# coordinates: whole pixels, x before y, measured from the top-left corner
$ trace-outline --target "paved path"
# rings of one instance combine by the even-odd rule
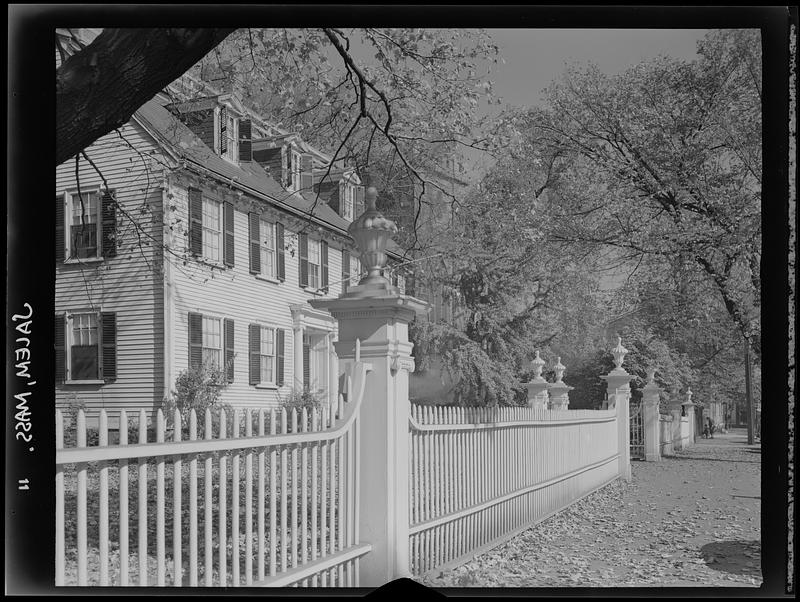
[[[760,553],[760,444],[748,446],[745,429],[735,429],[726,434],[715,434],[714,439],[698,439],[695,445],[659,462],[632,462],[632,483],[614,483],[526,531],[501,546],[479,556],[459,567],[427,576],[421,582],[430,587],[611,587],[629,586],[756,587],[761,584]]]

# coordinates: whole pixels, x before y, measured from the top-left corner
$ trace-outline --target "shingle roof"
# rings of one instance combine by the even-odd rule
[[[157,101],[151,99],[134,114],[157,138],[164,145],[177,156],[211,172],[225,181],[234,183],[259,195],[266,196],[278,206],[300,217],[324,224],[345,234],[350,222],[337,214],[326,203],[316,199],[316,193],[299,193],[286,191],[258,163],[248,162],[241,165],[234,165],[216,154],[207,146],[183,123]]]

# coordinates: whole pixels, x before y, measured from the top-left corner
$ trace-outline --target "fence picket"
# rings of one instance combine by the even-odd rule
[[[253,456],[252,448],[248,448],[245,457],[245,584],[249,586],[253,581],[253,518],[252,514]],[[245,437],[249,438],[252,437],[252,413],[250,409],[247,409],[245,415]]]
[[[141,456],[138,461],[138,549],[139,571],[139,586],[147,586],[147,561],[148,557],[147,546],[147,459]],[[139,414],[139,444],[143,444],[147,442],[147,434],[146,413],[142,408]]]
[[[240,453],[237,448],[233,453],[232,465],[231,504],[231,540],[232,544],[231,561],[231,566],[232,586],[236,587],[240,585],[240,509]],[[237,407],[233,413],[233,422],[232,426],[233,438],[239,438],[240,434],[240,412]]]
[[[226,489],[227,483],[227,456],[225,451],[219,456],[219,480],[218,503],[218,526],[219,534],[218,538],[219,552],[219,583],[223,586],[227,585],[227,493]],[[219,439],[227,439],[227,432],[228,412],[221,407],[219,417]]]
[[[281,446],[281,477],[280,510],[280,521],[281,571],[285,572],[288,566],[287,517],[287,497],[288,493],[287,452],[286,446]],[[287,433],[287,412],[285,408],[280,413],[280,433]]]
[[[78,477],[78,505],[77,509],[78,517],[78,585],[87,585],[88,581],[86,547],[87,543],[86,508],[86,498],[87,494],[86,479],[86,462],[82,462],[77,465]],[[78,447],[86,447],[86,416],[82,410],[78,410],[77,439]]]
[[[120,567],[119,586],[129,586],[129,547],[128,484],[129,472],[128,468],[129,460],[125,458],[119,461],[119,528],[120,539],[119,543],[120,557]],[[119,446],[128,446],[128,420],[127,413],[124,409],[120,412],[119,425]]]
[[[207,454],[205,459],[204,474],[205,489],[204,498],[204,582],[207,587],[213,586],[213,460],[211,454]],[[213,420],[211,408],[206,407],[204,417],[204,437],[207,442],[213,439]]]
[[[293,445],[291,453],[291,467],[290,471],[291,479],[291,544],[291,567],[297,567],[298,561],[298,536],[297,532],[298,516],[298,454],[297,445]],[[295,433],[298,429],[298,417],[296,408],[292,408],[290,416],[291,426],[291,432]]]
[[[156,464],[156,475],[157,479],[156,488],[156,538],[157,586],[165,586],[166,569],[165,562],[165,463],[164,456],[160,456]],[[163,442],[165,438],[165,428],[163,411],[158,408],[156,416],[156,442]]]
[[[301,504],[301,511],[300,509],[301,521],[300,529],[301,537],[301,548],[300,561],[303,565],[308,561],[307,536],[308,492],[308,446],[304,444],[302,448],[301,457],[301,468],[300,472],[301,478],[301,492],[300,496]],[[300,421],[300,430],[304,433],[308,431],[308,412],[307,408],[303,407],[301,412]]]
[[[198,462],[196,454],[191,456],[189,463],[189,582],[190,586],[196,586],[198,582],[198,519],[197,496],[198,487],[197,483],[198,471],[197,466]],[[189,414],[189,441],[197,441],[197,417],[195,409],[191,408]]]
[[[173,585],[179,588],[182,584],[182,536],[181,521],[182,505],[181,501],[182,487],[182,465],[181,456],[175,456],[173,462],[173,576]],[[176,408],[173,414],[172,422],[173,424],[173,441],[180,442],[181,440],[182,423],[180,411]]]
[[[100,586],[109,586],[109,501],[108,462],[102,462],[99,477],[99,531],[98,535],[100,572]],[[105,409],[101,409],[99,421],[99,446],[104,447],[108,446],[108,417]]]
[[[270,566],[269,575],[274,576],[277,571],[277,562],[276,558],[278,542],[276,533],[277,529],[276,497],[277,465],[277,453],[275,447],[272,447],[270,451],[270,458],[269,462],[270,472],[269,484],[270,488],[270,494],[269,498],[270,508],[269,544],[270,554]],[[270,434],[275,435],[277,431],[277,420],[275,408],[270,411]]]
[[[311,449],[311,561],[316,560],[318,552],[317,550],[318,540],[318,498],[317,483],[318,453],[319,443],[313,442]],[[318,409],[314,407],[311,413],[311,430],[317,433],[319,424],[318,421],[319,416]],[[316,587],[319,579],[314,575],[311,583],[312,587]]]
[[[258,542],[257,577],[259,581],[265,579],[265,550],[266,546],[265,541],[265,452],[263,447],[260,446],[258,456],[258,481],[257,504],[258,528],[257,532]],[[263,409],[259,409],[258,418],[258,433],[259,437],[263,437],[265,433],[265,413]]]

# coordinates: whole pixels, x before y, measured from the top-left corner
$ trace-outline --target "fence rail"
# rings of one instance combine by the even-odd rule
[[[410,476],[410,515],[409,546],[412,573],[418,574],[458,562],[468,555],[495,545],[618,477],[617,410],[539,410],[527,407],[503,408],[413,407],[409,422],[411,459]]]
[[[194,410],[184,425],[178,412],[171,419],[172,429],[159,409],[153,425],[149,425],[144,410],[134,420],[121,410],[117,442],[109,443],[108,412],[100,412],[97,445],[88,445],[85,412],[77,412],[74,445],[65,446],[63,414],[56,412],[56,585],[195,585],[218,586],[261,585],[354,586],[358,581],[358,561],[370,548],[358,540],[359,407],[362,402],[367,365],[357,362],[347,390],[352,392],[348,401],[339,396],[337,405],[321,410],[205,412],[201,431]]]

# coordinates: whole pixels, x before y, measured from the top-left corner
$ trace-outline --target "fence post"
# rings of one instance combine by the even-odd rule
[[[372,545],[372,549],[360,562],[360,586],[380,586],[397,578],[411,576],[409,561],[409,476],[410,472],[409,425],[409,373],[413,371],[412,344],[408,339],[408,326],[417,314],[427,310],[429,304],[399,292],[382,273],[387,261],[385,247],[392,234],[397,231],[395,224],[381,215],[375,208],[376,190],[370,186],[366,194],[366,211],[347,229],[358,245],[362,263],[369,273],[358,283],[337,299],[319,299],[308,301],[315,308],[328,310],[338,322],[338,340],[335,345],[341,372],[356,360],[357,346],[361,361],[371,364],[360,412],[360,483],[358,524],[361,541]]]
[[[601,376],[607,383],[609,409],[616,407],[618,431],[619,473],[626,481],[631,482],[630,447],[630,429],[629,404],[631,392],[629,383],[635,377],[622,368],[623,358],[628,351],[622,345],[620,336],[617,345],[612,351],[616,367],[607,375]]]
[[[645,461],[661,461],[660,442],[661,437],[660,428],[660,419],[659,404],[661,389],[655,384],[654,377],[656,372],[655,367],[647,370],[648,382],[643,388],[642,410],[644,413],[644,427]]]
[[[563,374],[566,368],[561,362],[561,358],[558,357],[554,369],[556,377],[556,381],[549,385],[550,403],[551,410],[567,410],[569,405],[569,391],[574,388],[563,383]]]
[[[687,387],[686,396],[686,400],[682,405],[685,409],[685,413],[689,420],[689,441],[692,445],[696,442],[697,432],[697,426],[695,412],[695,405],[691,400],[693,393],[689,387]]]
[[[538,410],[547,409],[548,405],[548,395],[547,390],[549,385],[541,375],[542,369],[546,362],[541,359],[539,350],[537,349],[535,357],[531,362],[531,366],[534,372],[534,377],[530,382],[524,383],[528,391],[528,405]]]

